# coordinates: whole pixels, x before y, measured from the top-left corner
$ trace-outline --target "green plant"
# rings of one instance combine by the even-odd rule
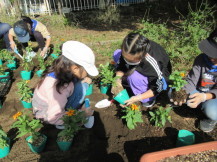
[[[116,77],[118,76],[114,77],[115,72],[114,74],[114,69],[113,65],[112,65],[107,62],[105,65],[101,64],[99,66],[99,73],[101,80],[102,84],[105,85],[111,84],[115,85],[116,81],[118,77]]]
[[[41,135],[41,134],[37,131],[43,127],[43,126],[40,120],[32,118],[28,115],[32,112],[30,111],[26,113],[22,112],[20,112],[16,113],[13,117],[15,121],[16,120],[12,125],[11,127],[13,128],[17,128],[18,129],[18,133],[16,137],[17,138],[21,137],[28,134],[28,135],[32,136],[31,140],[27,142],[31,143],[35,143],[38,140]]]
[[[60,49],[61,45],[62,44],[57,43],[59,44],[56,44],[53,48],[53,53],[56,54],[60,54],[61,52],[61,47]]]
[[[33,65],[33,62],[30,60],[29,59],[26,54],[25,56],[24,54],[23,59],[21,65],[25,71],[30,71],[31,69],[31,65]]]
[[[13,54],[9,51],[8,50],[4,50],[3,53],[4,57],[3,55],[5,61],[6,59],[10,65],[12,63],[14,62],[14,56],[11,55]]]
[[[1,126],[0,127],[0,149],[4,149],[2,148],[7,147],[9,146],[7,139],[7,135],[3,130]]]
[[[173,107],[170,107],[166,108],[166,109],[161,106],[159,108],[152,112],[153,111],[149,111],[150,117],[151,115],[150,122],[154,123],[154,125],[161,128],[165,126],[167,120],[168,121],[171,123],[172,123],[171,116],[169,115],[172,108]]]
[[[26,102],[30,103],[32,99],[32,91],[30,87],[28,86],[28,82],[30,81],[21,80],[23,81],[21,81],[17,83],[18,88],[18,92],[17,92],[20,96],[20,100],[22,100]]]
[[[2,49],[0,52],[0,58],[1,60],[5,60],[5,53],[8,52],[7,49]]]
[[[5,73],[5,69],[3,65],[0,65],[0,75],[4,75]]]
[[[133,104],[131,105],[126,107],[122,109],[122,112],[126,113],[126,115],[122,116],[122,119],[126,119],[127,125],[127,126],[130,130],[135,129],[135,126],[137,126],[137,123],[141,123],[143,122],[142,118],[142,114],[140,110],[140,107],[135,104]]]
[[[176,91],[180,91],[184,86],[187,82],[184,78],[185,76],[185,72],[181,71],[182,72],[176,71],[174,71],[170,76],[169,78],[172,83],[172,84],[169,85],[169,87],[175,88]]]
[[[47,66],[46,62],[44,61],[43,57],[39,56],[38,55],[39,68],[41,70],[45,70]]]
[[[58,140],[65,141],[71,141],[76,133],[80,130],[83,129],[82,126],[82,125],[86,123],[86,118],[83,111],[73,110],[74,109],[69,109],[66,113],[61,119],[62,119],[64,123],[64,125],[65,129],[58,133]]]

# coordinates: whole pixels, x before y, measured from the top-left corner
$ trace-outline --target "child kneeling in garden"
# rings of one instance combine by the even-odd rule
[[[167,90],[167,84],[168,78],[171,72],[171,66],[170,62],[169,57],[164,49],[158,44],[146,38],[142,35],[138,33],[130,33],[124,38],[121,49],[115,51],[113,57],[116,64],[116,76],[120,77],[117,81],[117,85],[112,87],[112,93],[116,94],[122,89],[124,85],[133,92],[133,96],[129,100],[125,101],[126,105],[129,105],[139,101],[143,102],[143,106],[150,107],[155,103],[155,97],[163,90]]]
[[[51,124],[55,125],[59,129],[63,129],[63,122],[61,119],[64,114],[65,116],[66,109],[69,108],[80,109],[86,113],[86,116],[91,116],[93,113],[92,109],[80,108],[84,100],[87,89],[92,80],[86,75],[94,76],[98,76],[98,71],[95,65],[95,57],[93,51],[89,47],[84,44],[80,42],[74,41],[66,41],[62,46],[62,54],[59,58],[55,60],[50,68],[45,71],[40,82],[38,84],[34,92],[32,104],[33,104],[33,112],[36,118],[40,119],[45,122]]]
[[[187,77],[187,83],[184,88],[188,94],[190,94],[189,98],[187,100],[187,105],[191,108],[196,108],[201,107],[202,110],[207,117],[206,119],[200,120],[200,129],[204,131],[204,132],[208,132],[212,131],[217,123],[217,98],[216,100],[217,92],[217,27],[216,30],[212,32],[208,38],[204,40],[199,43],[199,48],[203,53],[198,56],[195,58],[193,66]],[[172,97],[171,101],[176,105],[181,105],[186,102],[186,99],[182,99],[182,103],[175,102],[172,95],[171,97]]]

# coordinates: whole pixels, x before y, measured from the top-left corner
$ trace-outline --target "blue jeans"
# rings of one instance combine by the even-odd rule
[[[11,28],[11,26],[9,24],[5,23],[0,23],[0,39],[4,38],[3,39],[4,41],[7,49],[10,50],[11,50],[10,46],[10,42],[8,37],[8,33]]]
[[[71,96],[69,97],[68,98],[68,102],[67,102],[65,107],[66,109],[71,108],[76,109],[80,108],[82,104],[84,101],[86,94],[87,88],[88,90],[89,84],[87,83],[82,83],[81,81],[77,81],[79,82],[76,82],[74,86],[74,90]]]
[[[217,99],[210,99],[212,100],[208,100],[202,103],[202,105],[201,109],[203,112],[208,118],[212,120],[217,121]],[[192,92],[189,94],[199,93],[200,93],[200,92],[196,90]]]

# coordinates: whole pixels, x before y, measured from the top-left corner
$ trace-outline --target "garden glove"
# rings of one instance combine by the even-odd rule
[[[133,96],[129,99],[125,101],[126,106],[128,106],[134,103],[142,100],[141,95],[136,95],[138,96]]]
[[[190,100],[187,101],[187,105],[192,108],[196,108],[199,104],[206,101],[206,94],[204,93],[195,93],[189,96]]]
[[[121,91],[124,89],[123,88],[121,81],[122,82],[120,78],[119,77],[116,81],[116,85],[115,86],[113,85],[111,90],[111,94],[112,92],[115,96],[116,95]]]
[[[48,49],[47,47],[44,47],[40,54],[40,56],[43,56],[41,57],[46,58]]]

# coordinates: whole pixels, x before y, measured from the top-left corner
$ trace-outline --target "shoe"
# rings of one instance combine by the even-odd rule
[[[62,129],[61,130],[65,129],[65,126],[63,125],[56,125],[54,126],[58,129]]]
[[[92,128],[94,124],[94,116],[89,116],[88,118],[87,116],[87,121],[88,119],[87,123],[86,123],[83,125],[87,128]]]
[[[142,104],[143,106],[148,108],[153,106],[155,104],[156,100],[155,99],[151,101],[149,101],[147,102]]]
[[[214,128],[217,123],[217,121],[212,120],[208,119],[203,119],[205,120],[200,120],[200,129],[205,132],[211,132]]]

